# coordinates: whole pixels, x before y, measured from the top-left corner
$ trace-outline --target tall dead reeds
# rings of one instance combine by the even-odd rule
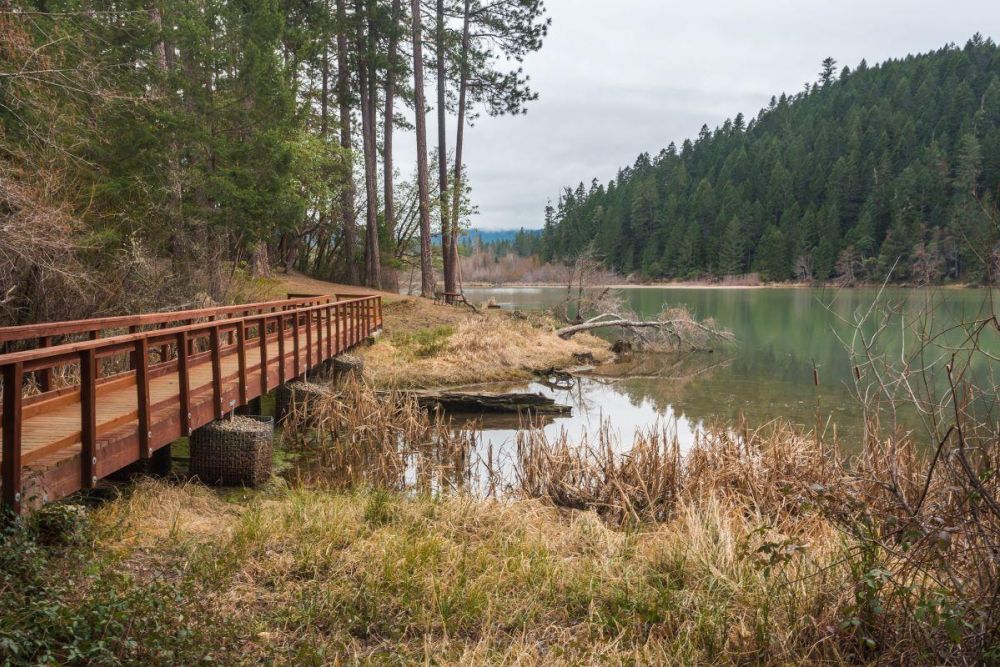
[[[476,435],[473,430],[452,428],[449,419],[431,415],[417,404],[415,398],[395,391],[377,392],[357,381],[349,380],[329,397],[312,402],[307,406],[293,404],[284,425],[284,440],[289,447],[307,454],[307,463],[299,469],[302,480],[310,484],[346,488],[360,485],[397,490],[416,487],[426,491],[457,488],[463,485],[468,472],[469,453],[475,445]]]

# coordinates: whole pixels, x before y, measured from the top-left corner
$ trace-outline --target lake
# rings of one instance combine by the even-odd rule
[[[943,388],[943,366],[966,339],[966,331],[952,330],[957,323],[972,321],[1000,304],[1000,298],[984,289],[907,289],[707,288],[663,288],[639,287],[620,290],[628,306],[643,318],[654,318],[666,307],[684,307],[700,320],[709,319],[735,335],[736,343],[707,353],[636,355],[633,362],[620,368],[619,377],[583,379],[568,389],[555,389],[535,382],[530,388],[575,406],[573,416],[554,419],[544,429],[552,436],[565,429],[571,437],[593,432],[608,418],[628,442],[635,428],[659,420],[670,424],[683,444],[708,424],[731,424],[743,417],[752,427],[780,417],[808,429],[819,428],[830,439],[835,433],[845,450],[858,448],[864,428],[854,382],[855,365],[848,350],[864,350],[855,327],[869,337],[879,332],[871,352],[877,364],[906,358],[913,366],[923,364],[931,369],[939,396]],[[476,304],[492,299],[504,309],[539,310],[553,307],[565,298],[565,287],[514,287],[465,290],[468,299]],[[980,383],[997,386],[992,376],[1000,364],[978,354],[968,373]],[[504,425],[487,430],[486,441],[499,446],[512,439],[515,427]],[[900,426],[918,431],[927,427],[912,409],[899,411]],[[1000,336],[991,328],[984,332],[983,344],[986,350],[1000,357]],[[861,388],[872,386],[876,369],[860,363]],[[928,333],[937,334],[922,357],[913,357],[919,343]]]

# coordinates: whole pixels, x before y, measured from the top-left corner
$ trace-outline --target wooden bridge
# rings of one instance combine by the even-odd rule
[[[380,296],[334,296],[302,296],[285,300],[234,306],[0,328],[0,378],[2,385],[0,442],[0,491],[3,506],[16,513],[94,486],[98,480],[138,461],[147,459],[176,439],[251,402],[284,382],[300,377],[365,339],[383,324]]]

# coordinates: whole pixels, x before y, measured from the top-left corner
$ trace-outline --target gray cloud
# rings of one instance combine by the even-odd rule
[[[977,30],[987,35],[1000,23],[1000,4],[994,0],[955,0],[945,3],[926,0],[841,0],[825,3],[773,0],[749,3],[730,0],[687,1],[627,0],[546,0],[553,23],[546,45],[524,64],[540,97],[523,117],[481,119],[467,133],[465,154],[474,198],[481,211],[472,224],[486,229],[540,227],[545,201],[556,198],[563,187],[597,178],[604,183],[643,151],[654,153],[671,142],[694,137],[704,123],[713,128],[739,112],[754,116],[774,94],[798,92],[806,81],[815,80],[821,59],[831,55],[852,68],[864,57],[870,64],[938,48],[950,42],[963,43]],[[415,157],[412,134],[397,138],[396,161],[405,172]],[[436,137],[433,113],[429,118],[429,139]]]

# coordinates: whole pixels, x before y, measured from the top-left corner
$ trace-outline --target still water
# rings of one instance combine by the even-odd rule
[[[938,396],[943,388],[943,368],[955,350],[967,344],[968,329],[955,328],[962,323],[975,321],[1000,306],[1000,297],[986,290],[940,289],[766,289],[628,288],[620,290],[628,306],[642,317],[655,318],[664,308],[684,307],[698,319],[711,321],[734,334],[736,344],[720,346],[712,352],[681,355],[636,355],[633,361],[611,370],[613,376],[583,379],[570,388],[556,389],[537,383],[529,387],[573,406],[573,416],[551,420],[544,429],[552,437],[564,430],[572,438],[594,433],[608,419],[629,443],[635,428],[659,422],[674,430],[682,444],[690,442],[699,430],[711,424],[730,424],[743,417],[752,426],[778,418],[836,437],[847,450],[858,446],[863,428],[856,387],[871,388],[877,370],[865,361],[927,367]],[[524,288],[466,289],[467,298],[476,303],[492,299],[504,309],[549,309],[565,299],[565,288]],[[995,386],[1000,364],[988,355],[975,355],[967,375],[982,386]],[[515,426],[498,425],[485,433],[487,443],[502,446],[513,438]],[[1000,358],[1000,334],[989,327],[982,332],[982,348]],[[899,411],[900,426],[918,431],[927,427],[915,413],[904,408]],[[874,335],[869,355],[862,352]],[[901,385],[889,387],[900,396]],[[856,371],[863,379],[855,385]]]

